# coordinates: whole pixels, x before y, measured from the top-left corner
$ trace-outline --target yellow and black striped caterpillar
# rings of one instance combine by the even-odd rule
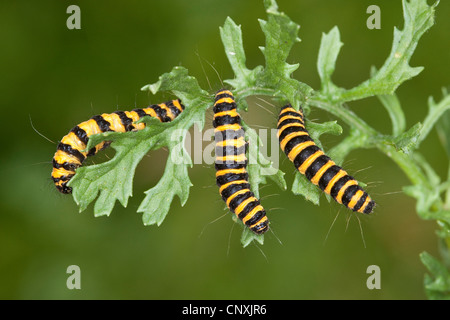
[[[61,192],[67,194],[71,193],[73,189],[66,185],[75,174],[77,168],[81,166],[86,157],[94,155],[100,150],[108,146],[109,142],[103,142],[97,145],[88,151],[84,151],[87,145],[90,136],[108,131],[121,132],[141,130],[145,128],[145,123],[132,124],[145,116],[149,116],[157,118],[162,122],[169,122],[176,118],[184,109],[184,107],[179,99],[160,104],[141,109],[135,109],[131,111],[117,111],[113,113],[93,116],[90,120],[82,122],[73,128],[67,135],[63,137],[57,147],[57,150],[53,158],[53,168],[51,176],[57,189]]]
[[[219,192],[231,212],[235,213],[238,218],[256,234],[261,234],[267,231],[269,222],[264,209],[251,190],[246,169],[248,162],[245,154],[247,145],[244,138],[245,133],[241,125],[241,119],[236,110],[236,105],[233,94],[227,90],[220,90],[215,94],[214,114],[213,125],[215,129],[215,154],[216,182],[219,187]]]
[[[303,112],[301,108],[298,112],[288,104],[281,109],[278,121],[278,136],[281,149],[282,149],[300,173],[304,174],[306,178],[326,193],[330,195],[339,203],[354,211],[368,214],[372,212],[375,204],[368,194],[359,186],[357,181],[328,157],[324,153],[313,141],[305,127]]]

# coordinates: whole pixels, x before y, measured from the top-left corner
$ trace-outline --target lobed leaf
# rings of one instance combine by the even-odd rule
[[[421,123],[417,123],[406,132],[403,133],[396,137],[394,141],[395,147],[400,151],[406,153],[404,154],[409,154],[413,151],[418,147],[419,138],[422,132],[422,127],[423,127]]]
[[[158,149],[165,146],[169,149],[169,156],[163,177],[157,185],[146,192],[146,196],[137,211],[143,213],[144,224],[161,224],[169,209],[174,196],[177,195],[181,200],[182,206],[186,202],[191,184],[187,172],[187,167],[192,165],[191,160],[182,147],[180,154],[179,144],[183,144],[184,138],[177,136],[178,131],[186,132],[195,122],[204,125],[205,110],[211,106],[211,98],[209,94],[200,88],[196,79],[188,74],[187,68],[176,67],[169,73],[163,74],[156,83],[145,86],[141,90],[149,90],[153,93],[160,91],[170,91],[180,98],[187,109],[173,121],[169,123],[162,123],[155,119],[146,116],[139,121],[147,124],[144,129],[136,132],[107,132],[90,137],[87,150],[103,141],[111,141],[111,147],[115,149],[116,153],[112,159],[102,164],[78,168],[76,175],[69,183],[73,190],[73,197],[82,212],[95,198],[94,212],[96,216],[110,214],[117,199],[123,206],[127,206],[128,198],[132,196],[132,184],[136,166],[149,151]],[[175,151],[184,161],[175,165],[172,157]]]
[[[450,275],[446,267],[438,260],[426,252],[420,253],[420,258],[422,262],[427,268],[432,275],[426,275],[424,280],[427,296],[431,299],[439,300],[446,299],[450,299]]]
[[[220,33],[225,52],[235,75],[235,79],[231,80],[225,80],[225,82],[231,85],[237,90],[245,90],[246,88],[254,86],[256,79],[262,68],[261,65],[250,71],[246,66],[246,58],[242,40],[242,33],[240,25],[239,26],[229,17],[227,17],[224,26],[220,28]]]
[[[409,62],[421,37],[434,23],[434,12],[438,2],[435,2],[432,6],[428,5],[426,0],[402,0],[403,9],[404,26],[402,31],[394,27],[394,36],[393,43],[390,54],[382,66],[371,78],[354,88],[343,92],[340,96],[340,101],[349,101],[356,100],[371,96],[378,95],[393,94],[398,87],[404,82],[414,77],[422,71],[424,67],[410,67]]]
[[[324,94],[332,96],[336,89],[335,85],[331,82],[331,77],[335,69],[335,65],[337,57],[341,48],[343,44],[340,40],[340,34],[337,25],[327,34],[323,32],[320,46],[317,63],[317,67],[322,87],[321,89]]]
[[[319,205],[320,201],[320,197],[322,193],[322,191],[314,185],[303,175],[296,170],[294,179],[291,190],[295,195],[299,195],[303,196],[306,200],[311,202],[316,205]]]
[[[181,154],[174,148],[172,148],[167,161],[163,177],[160,180],[156,186],[150,189],[145,192],[146,196],[139,207],[138,212],[143,214],[143,219],[144,225],[161,224],[165,218],[175,195],[179,197],[183,207],[189,196],[189,190],[192,185],[188,175],[186,163],[190,165],[191,160],[187,153],[183,147]],[[173,161],[178,158],[177,162]],[[178,162],[181,158],[181,163]]]
[[[115,149],[116,153],[110,161],[96,165],[81,167],[77,170],[77,174],[69,181],[69,185],[73,188],[73,197],[81,212],[93,201],[99,196],[94,207],[94,216],[110,215],[117,199],[125,207],[127,206],[128,198],[132,196],[132,183],[136,167],[144,155],[151,149],[155,148],[159,138],[156,133],[165,129],[164,125],[160,124],[158,120],[153,119],[143,131],[123,133],[109,132],[92,136],[87,146],[87,150],[104,140],[112,141],[111,147]]]
[[[342,127],[338,124],[337,125],[337,121],[332,121],[321,123],[317,123],[310,121],[306,119],[306,127],[310,132],[311,130],[310,135],[311,137],[320,148],[323,149],[323,147],[320,141],[320,136],[326,133],[336,135],[340,135],[344,132],[343,131]]]
[[[260,48],[265,58],[265,67],[258,85],[262,87],[270,88],[275,91],[275,95],[282,96],[293,105],[294,108],[298,110],[302,102],[305,102],[313,90],[311,87],[292,78],[291,74],[298,68],[299,64],[290,64],[286,62],[292,47],[296,42],[300,42],[298,35],[299,25],[295,23],[285,14],[279,12],[275,1],[264,1],[268,17],[268,21],[259,20],[261,28],[265,36],[265,46]]]
[[[241,221],[238,222],[243,226],[243,230],[240,241],[244,248],[246,247],[254,241],[255,241],[261,244],[262,246],[264,243],[264,235],[258,235],[252,232],[249,228],[245,227],[244,226]]]
[[[417,143],[419,145],[427,136],[432,129],[436,124],[450,108],[450,95],[444,90],[444,95],[441,101],[437,103],[434,101],[433,97],[429,97],[428,102],[429,110],[427,115],[423,123],[423,128],[420,136]],[[443,121],[445,121],[445,117],[444,119]]]

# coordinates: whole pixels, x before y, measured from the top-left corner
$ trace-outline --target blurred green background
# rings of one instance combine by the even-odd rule
[[[204,59],[214,65],[223,80],[233,76],[220,42],[219,29],[228,15],[242,27],[248,67],[253,67],[264,62],[258,47],[265,43],[257,18],[266,18],[262,1],[175,0],[125,1],[121,4],[104,1],[0,1],[0,106],[4,118],[1,128],[2,149],[0,201],[0,298],[5,299],[424,299],[423,278],[426,272],[417,255],[424,250],[438,257],[435,222],[419,220],[415,212],[415,201],[399,191],[409,182],[397,166],[378,151],[360,150],[351,153],[343,166],[358,179],[369,184],[368,189],[379,205],[371,217],[361,217],[364,244],[358,220],[335,203],[328,203],[323,196],[319,207],[272,184],[260,190],[272,224],[263,246],[251,245],[244,249],[240,243],[241,230],[228,215],[212,222],[226,213],[215,184],[213,165],[196,165],[189,171],[193,185],[188,202],[182,208],[177,198],[162,226],[143,226],[140,214],[136,213],[144,191],[155,185],[162,174],[167,153],[163,150],[152,153],[138,167],[134,183],[134,195],[126,209],[117,204],[111,216],[95,218],[91,207],[80,214],[72,198],[58,193],[50,181],[51,162],[56,146],[33,130],[30,120],[39,132],[56,142],[75,125],[98,113],[126,110],[171,99],[169,94],[153,96],[139,90],[142,86],[157,81],[159,75],[178,65],[185,66],[210,93],[220,89],[220,80]],[[279,8],[302,26],[299,34],[302,41],[294,47],[288,62],[300,64],[295,77],[319,90],[316,62],[321,34],[338,25],[344,42],[333,78],[338,85],[349,88],[367,79],[371,64],[380,67],[390,50],[394,25],[403,28],[401,1],[278,0]],[[407,114],[408,127],[426,117],[428,95],[440,99],[441,87],[450,84],[449,49],[450,3],[442,1],[437,8],[436,23],[423,37],[411,61],[412,66],[426,66],[420,75],[402,85],[397,93]],[[351,108],[374,127],[385,133],[390,131],[390,119],[376,98],[349,104]],[[441,177],[446,177],[448,160],[433,131],[421,147],[422,152]],[[269,128],[275,126],[275,115],[251,103],[249,112],[242,115],[249,124]],[[381,7],[381,30],[368,30],[366,8],[373,3]],[[75,3],[81,8],[81,30],[68,30],[66,8]],[[81,267],[81,290],[68,290],[66,268],[73,264]],[[381,270],[381,290],[369,290],[366,286],[368,265],[378,265]],[[329,113],[312,110],[311,118],[320,122],[335,120]],[[294,170],[289,162],[281,161],[288,185],[292,183]],[[328,135],[321,138],[327,150],[342,138]],[[211,128],[212,110],[207,110],[207,128]]]

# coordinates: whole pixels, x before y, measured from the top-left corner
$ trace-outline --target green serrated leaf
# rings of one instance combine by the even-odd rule
[[[185,161],[180,164],[175,164],[173,158],[169,157],[163,177],[155,187],[146,192],[147,195],[139,208],[139,212],[144,213],[143,220],[145,224],[160,224],[166,215],[175,194],[180,198],[182,205],[186,202],[191,184],[187,172],[187,167],[192,165],[190,158],[182,147],[185,135],[189,129],[196,123],[202,127],[204,124],[205,110],[212,105],[211,96],[205,91],[200,88],[196,79],[188,74],[187,68],[179,67],[174,67],[170,73],[163,74],[156,83],[145,86],[142,90],[149,90],[155,93],[159,91],[170,91],[183,100],[186,110],[173,121],[169,123],[162,123],[158,120],[147,117],[142,118],[139,122],[146,122],[146,128],[136,132],[108,132],[90,137],[87,150],[105,140],[112,141],[111,147],[115,149],[116,153],[112,159],[104,163],[97,165],[79,168],[70,185],[73,189],[73,196],[82,211],[97,198],[94,208],[94,215],[109,215],[113,209],[116,199],[125,207],[132,192],[132,183],[136,166],[147,152],[163,147],[168,147],[170,155],[176,154],[178,158]]]
[[[146,85],[141,88],[142,91],[150,90],[154,94],[160,91],[168,91],[181,92],[183,96],[187,96],[191,98],[198,96],[205,96],[210,97],[210,95],[200,87],[195,77],[189,75],[188,71],[186,68],[179,66],[175,66],[170,73],[165,73],[159,77],[159,80],[155,83]]]
[[[320,148],[323,149],[323,147],[320,141],[320,136],[326,133],[336,135],[341,135],[343,131],[342,127],[338,124],[337,125],[337,121],[331,121],[323,123],[315,123],[306,119],[306,126],[311,137]]]
[[[243,230],[240,241],[244,248],[246,247],[254,241],[255,241],[261,244],[262,246],[264,243],[264,235],[258,235],[252,232],[249,228],[245,227]]]
[[[237,108],[238,112],[239,112],[243,111],[248,112],[248,107],[249,109],[247,101],[244,99],[238,99],[236,100],[237,102]]]
[[[225,82],[231,85],[238,90],[253,86],[257,77],[257,74],[261,71],[262,67],[258,67],[250,71],[246,66],[246,59],[245,52],[243,47],[241,27],[236,24],[229,16],[225,22],[224,26],[220,28],[220,33],[225,52],[235,75],[235,79],[231,80],[225,80]]]
[[[395,147],[400,151],[406,153],[404,154],[409,154],[416,149],[417,149],[417,145],[422,131],[422,127],[423,127],[421,123],[417,123],[407,131],[398,136],[397,137],[394,141]]]
[[[233,214],[231,217],[232,219],[242,230],[240,241],[242,245],[244,248],[251,244],[254,240],[255,241],[262,245],[264,244],[264,234],[260,235],[258,235],[253,232],[246,226],[244,224],[237,216]],[[228,208],[225,209],[228,210]]]
[[[440,185],[436,185],[432,190],[423,185],[412,185],[403,187],[403,191],[409,196],[414,197],[417,201],[416,206],[416,210],[419,217],[426,220],[440,220],[446,223],[450,223],[450,210],[444,209],[440,197],[441,189],[442,189]]]
[[[275,0],[264,0],[264,7],[265,7],[267,12],[274,13],[275,15],[278,11],[278,5]]]
[[[301,40],[298,37],[299,25],[291,21],[289,17],[283,13],[279,12],[275,1],[266,1],[265,4],[268,17],[268,21],[259,20],[262,31],[264,32],[266,41],[265,46],[260,48],[265,58],[266,65],[257,83],[262,87],[274,89],[276,95],[284,96],[293,106],[297,111],[303,101],[305,102],[313,90],[307,85],[291,78],[291,74],[298,68],[298,64],[288,64],[286,60],[293,45]]]
[[[90,148],[102,141],[107,140],[113,141],[112,146],[117,152],[110,161],[96,165],[78,168],[76,175],[70,180],[69,184],[73,189],[73,197],[82,212],[99,195],[94,211],[95,216],[109,215],[113,209],[116,199],[126,208],[128,198],[132,196],[132,183],[135,170],[137,165],[145,154],[155,145],[156,139],[147,139],[147,137],[155,132],[156,122],[153,127],[148,127],[141,131],[137,132],[121,133],[109,132],[92,136],[86,148]]]
[[[350,90],[342,92],[340,98],[341,101],[349,101],[356,100],[375,95],[392,94],[404,82],[419,74],[423,69],[423,67],[413,67],[409,66],[409,62],[420,38],[434,23],[434,13],[437,2],[429,7],[426,0],[403,0],[404,27],[401,31],[394,27],[394,36],[393,43],[390,54],[380,69],[368,80],[356,87]]]
[[[252,95],[267,95],[287,100],[298,110],[301,103],[306,101],[313,91],[311,87],[292,78],[292,73],[298,68],[298,64],[290,64],[286,62],[288,56],[293,44],[300,41],[297,35],[299,26],[290,20],[288,16],[278,11],[278,6],[274,0],[269,0],[264,2],[269,20],[258,20],[266,38],[266,45],[260,48],[265,58],[265,68],[258,66],[250,71],[245,65],[245,55],[242,42],[242,34],[240,28],[231,19],[227,19],[224,26],[221,29],[221,36],[224,43],[226,53],[232,67],[235,72],[235,78],[223,81],[236,88],[236,93],[243,98]]]
[[[283,78],[290,77],[290,71],[294,68],[285,62],[294,43],[299,41],[297,36],[300,26],[291,21],[284,13],[280,13],[277,11],[268,11],[269,21],[259,20],[261,28],[265,34],[266,40],[266,45],[263,50],[263,53],[266,59],[266,63],[265,74],[278,75]]]
[[[450,108],[450,95],[445,92],[442,100],[437,103],[434,101],[433,97],[429,97],[428,103],[429,107],[429,111],[423,123],[423,127],[422,132],[419,138],[417,143],[418,145],[427,137],[429,133],[436,124]]]
[[[165,218],[175,195],[179,197],[183,207],[189,197],[189,190],[192,185],[187,172],[187,167],[191,165],[191,160],[184,148],[178,150],[173,148],[170,153],[166,165],[165,171],[163,176],[156,186],[145,192],[146,196],[139,207],[138,212],[143,214],[142,218],[144,225],[161,224]]]
[[[337,57],[341,48],[343,44],[340,40],[340,35],[339,30],[336,25],[328,34],[323,33],[320,46],[318,58],[317,65],[318,72],[320,77],[322,86],[322,91],[326,94],[331,95],[335,92],[335,87],[331,80],[331,77],[335,69],[335,65]]]
[[[293,184],[291,189],[293,193],[297,195],[301,195],[307,200],[315,204],[315,205],[319,205],[320,200],[320,196],[323,192],[313,184],[303,175],[299,172],[296,172]]]
[[[184,102],[201,100],[204,104],[206,100],[211,104],[212,96],[200,87],[195,77],[189,75],[188,71],[185,67],[177,66],[172,69],[172,71],[161,75],[156,83],[147,85],[141,88],[142,91],[150,91],[154,94],[161,91],[168,91],[172,92]],[[192,108],[198,109],[197,105],[192,104]]]
[[[422,262],[427,268],[432,275],[426,275],[425,280],[425,287],[427,295],[430,299],[434,299],[439,300],[445,299],[450,300],[450,274],[446,267],[439,261],[435,258],[426,252],[423,252],[419,255]]]

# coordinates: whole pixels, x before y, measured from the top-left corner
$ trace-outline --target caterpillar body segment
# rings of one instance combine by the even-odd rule
[[[136,131],[144,129],[146,125],[145,123],[133,124],[144,116],[149,116],[157,118],[162,122],[169,122],[176,118],[184,109],[184,107],[179,99],[174,100],[140,109],[135,109],[131,111],[117,111],[113,113],[97,115],[88,120],[81,123],[76,126],[65,136],[61,140],[57,147],[57,150],[52,160],[53,166],[51,177],[58,191],[62,193],[69,194],[73,190],[66,185],[75,174],[77,169],[81,166],[86,157],[94,155],[102,149],[106,148],[110,144],[107,142],[102,142],[89,150],[85,150],[90,136],[109,131],[119,132]]]
[[[257,234],[262,234],[268,230],[269,226],[269,222],[264,209],[251,190],[246,169],[248,162],[246,155],[247,145],[244,138],[245,132],[241,125],[241,120],[240,116],[236,110],[236,105],[233,94],[227,90],[221,90],[217,92],[215,97],[213,125],[215,129],[215,154],[216,182],[219,187],[219,193],[229,209],[252,231]]]
[[[358,182],[332,160],[318,147],[310,136],[305,126],[303,110],[297,111],[288,104],[281,109],[278,120],[277,133],[281,148],[294,165],[297,170],[313,183],[339,203],[354,211],[368,214],[372,212],[375,206],[375,202],[371,198],[358,184]]]

